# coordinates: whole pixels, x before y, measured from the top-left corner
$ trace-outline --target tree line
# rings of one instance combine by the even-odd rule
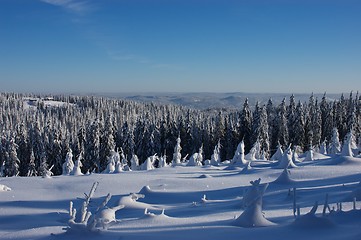
[[[83,164],[82,172],[102,172],[107,167],[107,158],[113,149],[119,149],[128,160],[136,153],[141,164],[148,157],[155,154],[166,156],[168,162],[172,161],[172,157],[177,138],[180,137],[182,144],[181,154],[184,159],[190,156],[203,145],[204,159],[210,159],[214,146],[221,142],[220,155],[222,160],[231,159],[240,141],[244,141],[246,154],[256,142],[260,145],[263,155],[267,157],[274,153],[278,144],[285,146],[291,144],[304,151],[319,147],[321,143],[330,141],[334,128],[338,131],[339,137],[342,141],[350,130],[361,144],[361,97],[351,92],[347,98],[342,94],[338,100],[329,100],[326,94],[320,99],[315,98],[312,93],[307,102],[297,101],[293,95],[278,104],[269,99],[267,104],[250,106],[246,98],[241,110],[217,109],[198,110],[175,105],[165,105],[153,103],[142,103],[126,100],[89,96],[58,95],[48,99],[40,95],[9,93],[0,93],[0,163],[2,176],[34,176],[41,175],[50,168],[55,175],[61,174],[67,152],[70,148],[76,157],[81,156]],[[54,101],[65,103],[54,107]]]

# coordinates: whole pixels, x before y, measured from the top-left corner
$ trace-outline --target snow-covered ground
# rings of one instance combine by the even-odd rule
[[[72,104],[60,101],[57,101],[51,98],[33,98],[25,97],[23,100],[24,105],[24,109],[36,109],[39,103],[43,104],[44,107],[63,107],[70,104],[70,105],[74,105]]]
[[[146,171],[123,172],[116,174],[95,174],[80,176],[56,176],[51,178],[33,177],[13,177],[0,179],[0,239],[163,239],[290,239],[294,240],[329,239],[361,239],[361,197],[361,158],[343,157],[335,157],[301,163],[295,168],[290,169],[287,175],[274,182],[284,171],[265,161],[254,161],[245,171],[240,167],[217,166],[190,167],[184,166],[168,167]],[[115,215],[116,220],[105,229],[98,227],[98,231],[91,232],[75,225],[69,226],[69,208],[71,200],[79,215],[82,204],[94,182],[100,182],[89,204],[89,210],[94,213],[96,209],[104,200],[109,192],[113,195],[107,204],[108,208],[124,205]],[[243,198],[251,185],[249,181],[254,181],[261,177],[261,183],[269,183],[263,198],[263,216],[270,221],[266,227],[241,227],[238,217],[245,211]],[[328,193],[328,204],[336,210],[330,215],[328,210],[326,217],[322,217],[323,205],[326,197]],[[296,221],[293,212],[294,200],[293,191],[296,187],[296,205],[300,207],[301,216]],[[317,201],[319,206],[315,215],[306,215]],[[342,203],[342,211],[337,211],[337,203]],[[356,196],[357,201],[355,211],[353,200]],[[252,220],[252,216],[245,219]]]

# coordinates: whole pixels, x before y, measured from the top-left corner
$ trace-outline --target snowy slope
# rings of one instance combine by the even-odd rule
[[[336,159],[326,159],[301,164],[297,167],[289,170],[286,181],[280,180],[274,182],[285,170],[275,168],[272,164],[252,162],[252,171],[245,172],[241,169],[224,166],[214,167],[191,167],[181,166],[142,171],[124,172],[117,174],[95,174],[80,176],[58,176],[50,178],[33,177],[29,178],[23,177],[0,178],[0,184],[9,187],[9,191],[0,191],[0,239],[157,239],[290,239],[361,239],[361,210],[352,210],[354,197],[361,201],[361,187],[358,183],[361,179],[361,159],[348,157],[341,163]],[[89,208],[95,209],[104,199],[109,192],[113,195],[106,206],[113,207],[121,204],[125,207],[117,211],[115,216],[118,221],[106,230],[99,228],[99,232],[77,231],[68,231],[64,230],[68,225],[69,216],[68,212],[70,200],[74,202],[74,207],[80,209],[83,200],[94,182],[100,182],[93,199],[89,204]],[[262,183],[270,183],[263,196],[263,214],[272,224],[266,227],[246,228],[238,226],[236,220],[244,211],[242,198],[250,186],[250,181],[262,178]],[[307,214],[317,200],[320,205],[315,216],[308,215],[296,222],[293,213],[293,187],[296,187],[296,201],[300,208],[301,215]],[[331,208],[341,201],[343,211],[335,212],[325,219],[320,217],[326,194]],[[356,208],[360,209],[361,203],[356,201]],[[132,193],[139,193],[139,195],[130,195]]]

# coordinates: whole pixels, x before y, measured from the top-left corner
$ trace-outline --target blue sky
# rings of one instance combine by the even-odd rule
[[[335,93],[361,90],[361,2],[354,0],[232,0],[228,1],[222,0],[83,0],[0,0],[0,91],[35,92],[235,92],[291,92],[295,93],[324,92]]]

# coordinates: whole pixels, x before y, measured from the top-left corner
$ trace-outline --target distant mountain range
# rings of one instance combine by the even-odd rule
[[[175,104],[197,109],[220,109],[224,108],[229,109],[241,109],[246,98],[248,98],[250,106],[255,106],[257,101],[262,105],[267,103],[270,98],[272,99],[274,104],[279,104],[285,97],[288,103],[291,95],[290,93],[244,93],[240,92],[228,93],[206,93],[201,93],[97,93],[91,95],[125,99],[142,102],[151,102],[165,104]],[[312,93],[308,94],[294,94],[296,101],[300,100],[302,102],[308,101],[308,100]],[[326,94],[329,101],[332,101],[339,98],[342,94]],[[320,101],[324,94],[313,94]],[[344,96],[348,98],[348,93]]]

